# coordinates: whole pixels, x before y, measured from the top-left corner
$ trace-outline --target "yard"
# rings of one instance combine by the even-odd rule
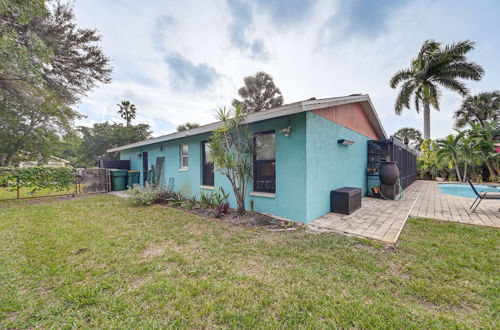
[[[0,202],[0,324],[6,328],[93,327],[235,327],[239,328],[328,327],[358,328],[377,327],[391,328],[468,327],[499,328],[499,321],[498,230],[420,219],[410,220],[395,248],[370,241],[327,234],[315,235],[302,232],[271,232],[245,228],[199,217],[163,206],[131,207],[124,200],[108,195],[95,195],[90,197],[42,203],[26,201]]]

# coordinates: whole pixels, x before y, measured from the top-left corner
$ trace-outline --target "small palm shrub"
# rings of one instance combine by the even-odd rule
[[[144,188],[139,185],[134,185],[130,190],[131,195],[130,202],[134,205],[138,206],[145,205],[150,205],[154,203],[158,198],[160,194],[160,191],[158,187],[147,185]]]

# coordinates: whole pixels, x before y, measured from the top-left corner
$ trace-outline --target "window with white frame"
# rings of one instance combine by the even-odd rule
[[[275,133],[273,130],[268,132],[263,132],[255,136],[254,141],[256,149],[253,160],[254,175],[253,182],[253,191],[258,192],[262,192],[275,193],[276,181],[276,156]]]
[[[180,146],[180,168],[182,169],[186,169],[188,168],[189,160],[189,148],[187,144],[184,144]]]

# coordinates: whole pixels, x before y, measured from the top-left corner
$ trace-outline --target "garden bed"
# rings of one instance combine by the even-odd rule
[[[241,216],[238,215],[235,209],[230,209],[222,216],[218,218],[213,216],[213,214],[210,210],[196,209],[187,209],[182,207],[178,207],[163,203],[160,203],[160,205],[177,209],[186,212],[214,220],[223,222],[239,226],[254,228],[258,228],[271,231],[278,231],[295,230],[303,226],[302,223],[276,218],[268,215],[256,212],[248,211],[245,215]]]

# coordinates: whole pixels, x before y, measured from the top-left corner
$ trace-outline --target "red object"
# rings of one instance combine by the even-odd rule
[[[497,153],[500,153],[500,143],[495,145],[496,147],[493,149],[496,150]]]
[[[314,113],[323,117],[324,118],[337,123],[361,134],[376,140],[383,138],[378,136],[370,120],[364,110],[361,104],[358,102],[348,104],[313,110]]]

